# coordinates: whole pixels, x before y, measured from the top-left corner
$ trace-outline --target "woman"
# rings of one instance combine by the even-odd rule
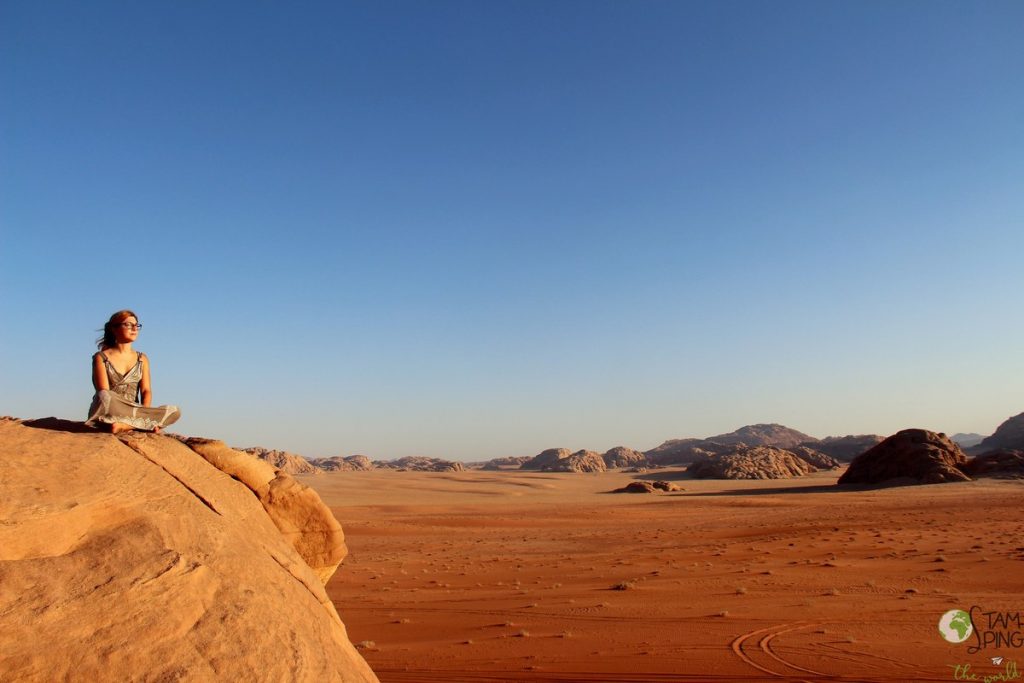
[[[131,350],[142,326],[135,314],[128,309],[113,314],[105,325],[103,336],[96,341],[100,351],[93,356],[93,384],[96,391],[85,425],[102,426],[115,434],[136,429],[148,430],[159,433],[162,428],[179,420],[180,410],[174,405],[151,407],[152,395],[149,360],[144,354]]]

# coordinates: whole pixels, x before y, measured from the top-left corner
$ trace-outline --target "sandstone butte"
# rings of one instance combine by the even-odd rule
[[[215,441],[139,433],[113,436],[86,429],[79,424],[50,418],[30,422],[0,418],[0,677],[4,680],[56,681],[378,681],[353,644],[323,585],[347,553],[341,527],[315,492],[266,463]]]

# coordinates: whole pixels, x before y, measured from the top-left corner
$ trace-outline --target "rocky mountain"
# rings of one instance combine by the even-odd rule
[[[322,458],[312,461],[315,466],[324,471],[364,471],[373,469],[373,463],[366,455],[353,455],[351,456],[334,456],[326,458]]]
[[[927,484],[970,480],[960,468],[968,462],[960,447],[944,434],[920,429],[905,429],[887,438],[877,445],[853,460],[847,470],[838,480],[838,484],[849,484],[858,483],[871,484],[903,479],[907,483]]]
[[[324,585],[346,554],[342,528],[315,492],[269,464],[216,441],[134,432],[116,435],[97,432],[74,422],[48,418],[34,421],[0,420],[0,609],[0,671],[4,680],[46,681],[335,680],[370,683],[378,680],[351,643]]]
[[[647,458],[643,453],[623,446],[619,446],[610,449],[603,454],[602,457],[607,468],[643,467],[647,465]]]
[[[1004,421],[991,436],[987,437],[978,444],[971,448],[972,452],[982,453],[986,451],[999,449],[1008,450],[1024,450],[1024,412]]]
[[[704,440],[726,445],[771,446],[783,448],[805,444],[810,445],[817,443],[818,439],[779,424],[759,424],[744,426],[730,433],[709,437]]]
[[[730,453],[735,447],[731,445],[721,444],[709,440],[699,439],[679,439],[665,442],[661,445],[644,453],[649,464],[661,466],[689,464],[715,456]]]
[[[958,433],[951,436],[950,439],[959,445],[963,450],[979,444],[986,438],[984,435],[973,433]]]
[[[289,474],[315,474],[320,472],[319,468],[304,457],[285,451],[267,449],[259,447],[237,449],[254,456]]]
[[[848,435],[846,436],[830,436],[823,439],[805,443],[800,445],[807,446],[826,454],[842,462],[850,462],[856,457],[883,441],[885,437],[878,435]]]
[[[693,463],[687,469],[687,476],[699,479],[772,479],[796,477],[818,470],[815,466],[787,450],[770,446],[747,446],[739,445],[731,453],[710,458]]]

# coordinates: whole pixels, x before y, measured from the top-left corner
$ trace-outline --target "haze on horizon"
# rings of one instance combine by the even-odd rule
[[[382,459],[416,454],[465,460],[535,454],[546,447],[650,449],[666,439],[719,434],[752,423],[777,422],[815,436],[892,432],[907,427],[986,434],[1023,409],[1024,285],[1024,50],[1019,46],[1024,7],[1020,2],[782,3],[722,2],[415,2],[176,5],[13,1],[0,5],[0,349],[0,415],[83,419],[92,393],[88,364],[97,330],[114,310],[132,308],[145,325],[136,347],[152,357],[155,402],[180,404],[184,416],[172,431],[320,456],[362,453]]]

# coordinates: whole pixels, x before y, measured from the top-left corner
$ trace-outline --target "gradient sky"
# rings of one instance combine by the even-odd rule
[[[171,431],[322,456],[364,453],[374,458],[422,455],[467,460],[536,453],[546,447],[648,449],[670,438],[713,435],[756,422],[780,422],[815,436],[892,432],[908,427],[987,433],[1024,408],[1024,269],[1024,2],[566,2],[40,2],[4,0],[0,16],[0,415],[83,419],[91,397],[90,360],[98,330],[115,309],[134,308],[145,325],[136,346],[152,359],[155,402],[181,405],[183,418]]]

